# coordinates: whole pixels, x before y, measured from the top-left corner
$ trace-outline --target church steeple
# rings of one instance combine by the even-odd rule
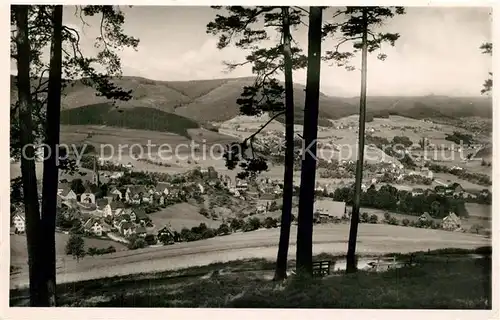
[[[100,186],[100,182],[98,168],[97,161],[97,157],[94,157],[93,170],[93,183],[98,186]]]

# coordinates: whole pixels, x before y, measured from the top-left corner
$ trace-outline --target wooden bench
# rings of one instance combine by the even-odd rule
[[[411,267],[416,265],[417,261],[415,253],[411,253],[411,254],[407,260],[405,261],[404,266],[407,267]]]
[[[331,261],[327,260],[322,260],[324,261],[317,261],[313,262],[313,276],[316,277],[322,277],[330,274],[331,265]]]

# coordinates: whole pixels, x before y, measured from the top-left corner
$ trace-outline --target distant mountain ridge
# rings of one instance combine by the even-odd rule
[[[254,81],[253,77],[184,81],[160,81],[137,77],[124,76],[113,81],[116,85],[133,90],[131,101],[116,103],[117,108],[126,112],[127,116],[119,115],[105,98],[96,96],[94,89],[84,85],[81,80],[75,80],[64,91],[62,102],[63,113],[62,120],[65,124],[90,123],[95,120],[99,124],[106,123],[113,126],[120,126],[126,122],[134,128],[145,126],[141,129],[162,130],[172,130],[171,125],[178,121],[190,128],[198,124],[204,125],[210,122],[222,122],[233,118],[239,114],[239,107],[236,102],[245,86],[251,85]],[[367,114],[373,116],[398,115],[418,119],[441,119],[477,116],[487,118],[492,118],[492,103],[490,97],[453,97],[428,95],[412,97],[408,96],[373,96],[367,98]],[[330,119],[336,119],[359,113],[359,98],[334,97],[320,94],[320,125],[327,125]],[[296,123],[303,123],[303,112],[305,96],[305,86],[294,83],[294,92]],[[130,124],[131,114],[156,117],[154,121],[141,120],[139,124]],[[11,75],[11,101],[17,100],[17,91],[15,85],[16,77]],[[158,119],[168,119],[169,126],[159,125]],[[174,125],[176,133],[185,131]],[[78,120],[79,115],[85,114],[84,119]],[[90,116],[92,112],[100,116]],[[144,112],[148,109],[155,109],[150,112]],[[91,108],[84,113],[84,108]],[[99,111],[98,106],[105,107]],[[284,121],[282,116],[279,121]]]

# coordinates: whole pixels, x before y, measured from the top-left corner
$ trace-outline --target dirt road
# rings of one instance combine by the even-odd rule
[[[139,250],[118,252],[97,257],[86,257],[78,263],[70,257],[61,255],[58,259],[57,283],[62,283],[128,274],[170,270],[247,258],[264,258],[275,259],[276,255],[279,236],[279,228],[270,230],[262,230],[246,233],[239,233],[207,240]],[[491,240],[477,235],[460,233],[385,225],[374,225],[360,224],[357,250],[359,254],[373,254],[395,252],[407,252],[451,247],[460,248],[474,248],[482,246],[491,245]],[[314,232],[314,254],[323,253],[342,254],[346,252],[349,226],[345,224],[316,226]],[[28,285],[28,274],[27,265],[23,264],[20,273],[11,276],[10,288]],[[296,227],[292,227],[290,243],[289,258],[294,259],[295,253]]]

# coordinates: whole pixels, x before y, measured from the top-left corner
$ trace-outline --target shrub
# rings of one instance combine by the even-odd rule
[[[374,214],[372,214],[369,218],[369,223],[373,224],[377,224],[378,222],[378,216]]]
[[[259,219],[255,217],[252,217],[245,223],[243,227],[243,231],[246,232],[253,231],[259,229],[261,225],[261,223]]]
[[[218,234],[221,235],[227,235],[231,233],[231,229],[230,228],[227,224],[224,223],[220,225],[217,231]]]
[[[409,219],[406,218],[402,220],[402,225],[405,226],[409,226],[410,222]]]
[[[200,225],[196,227],[192,227],[191,230],[192,233],[198,234],[200,235],[204,233],[208,228],[206,224],[204,223],[200,223]]]
[[[475,224],[471,226],[470,231],[474,233],[479,234],[480,232],[483,228],[482,226],[478,224]]]
[[[110,246],[106,249],[104,249],[108,252],[106,253],[112,253],[116,252],[116,250],[114,246]]]
[[[369,216],[367,212],[363,212],[361,215],[360,221],[363,223],[365,223],[369,222],[370,217]]]
[[[243,226],[245,223],[242,219],[238,219],[234,218],[230,223],[230,227],[233,231],[237,231],[243,228]]]
[[[276,201],[272,201],[270,205],[269,204],[269,208],[268,211],[271,212],[279,210],[279,206],[278,206]]]
[[[97,253],[97,251],[98,249],[94,247],[90,247],[89,249],[88,247],[87,254],[87,255],[92,256],[96,255]]]
[[[393,225],[399,225],[399,221],[394,217],[391,217],[387,222],[388,224]]]
[[[253,228],[257,229],[261,227],[261,221],[256,217],[252,217],[254,218],[250,218],[248,222],[252,225]]]
[[[201,239],[201,234],[197,234],[186,228],[183,228],[181,231],[181,238],[185,241],[189,242],[196,241]]]
[[[390,221],[391,217],[390,213],[386,212],[384,214],[384,221],[387,223]]]
[[[116,252],[116,249],[112,246],[107,247],[109,248],[104,248],[100,249],[95,247],[92,247],[88,248],[87,253],[87,255],[93,256],[96,255],[100,255],[112,253]]]
[[[202,232],[201,236],[203,239],[207,239],[215,237],[217,235],[217,231],[216,230],[211,228],[208,228]]]
[[[204,216],[208,218],[209,218],[209,213],[207,209],[205,208],[200,208],[199,213]]]
[[[263,223],[264,227],[268,229],[273,228],[277,228],[277,220],[271,217],[267,217],[264,221]]]
[[[134,250],[144,248],[147,246],[146,241],[142,238],[133,236],[129,240],[128,248],[131,250]]]
[[[150,245],[154,245],[158,242],[157,241],[156,237],[152,234],[147,234],[149,235],[146,235],[144,239],[147,244]]]
[[[313,222],[316,223],[321,223],[321,216],[319,212],[314,212],[313,217]]]

